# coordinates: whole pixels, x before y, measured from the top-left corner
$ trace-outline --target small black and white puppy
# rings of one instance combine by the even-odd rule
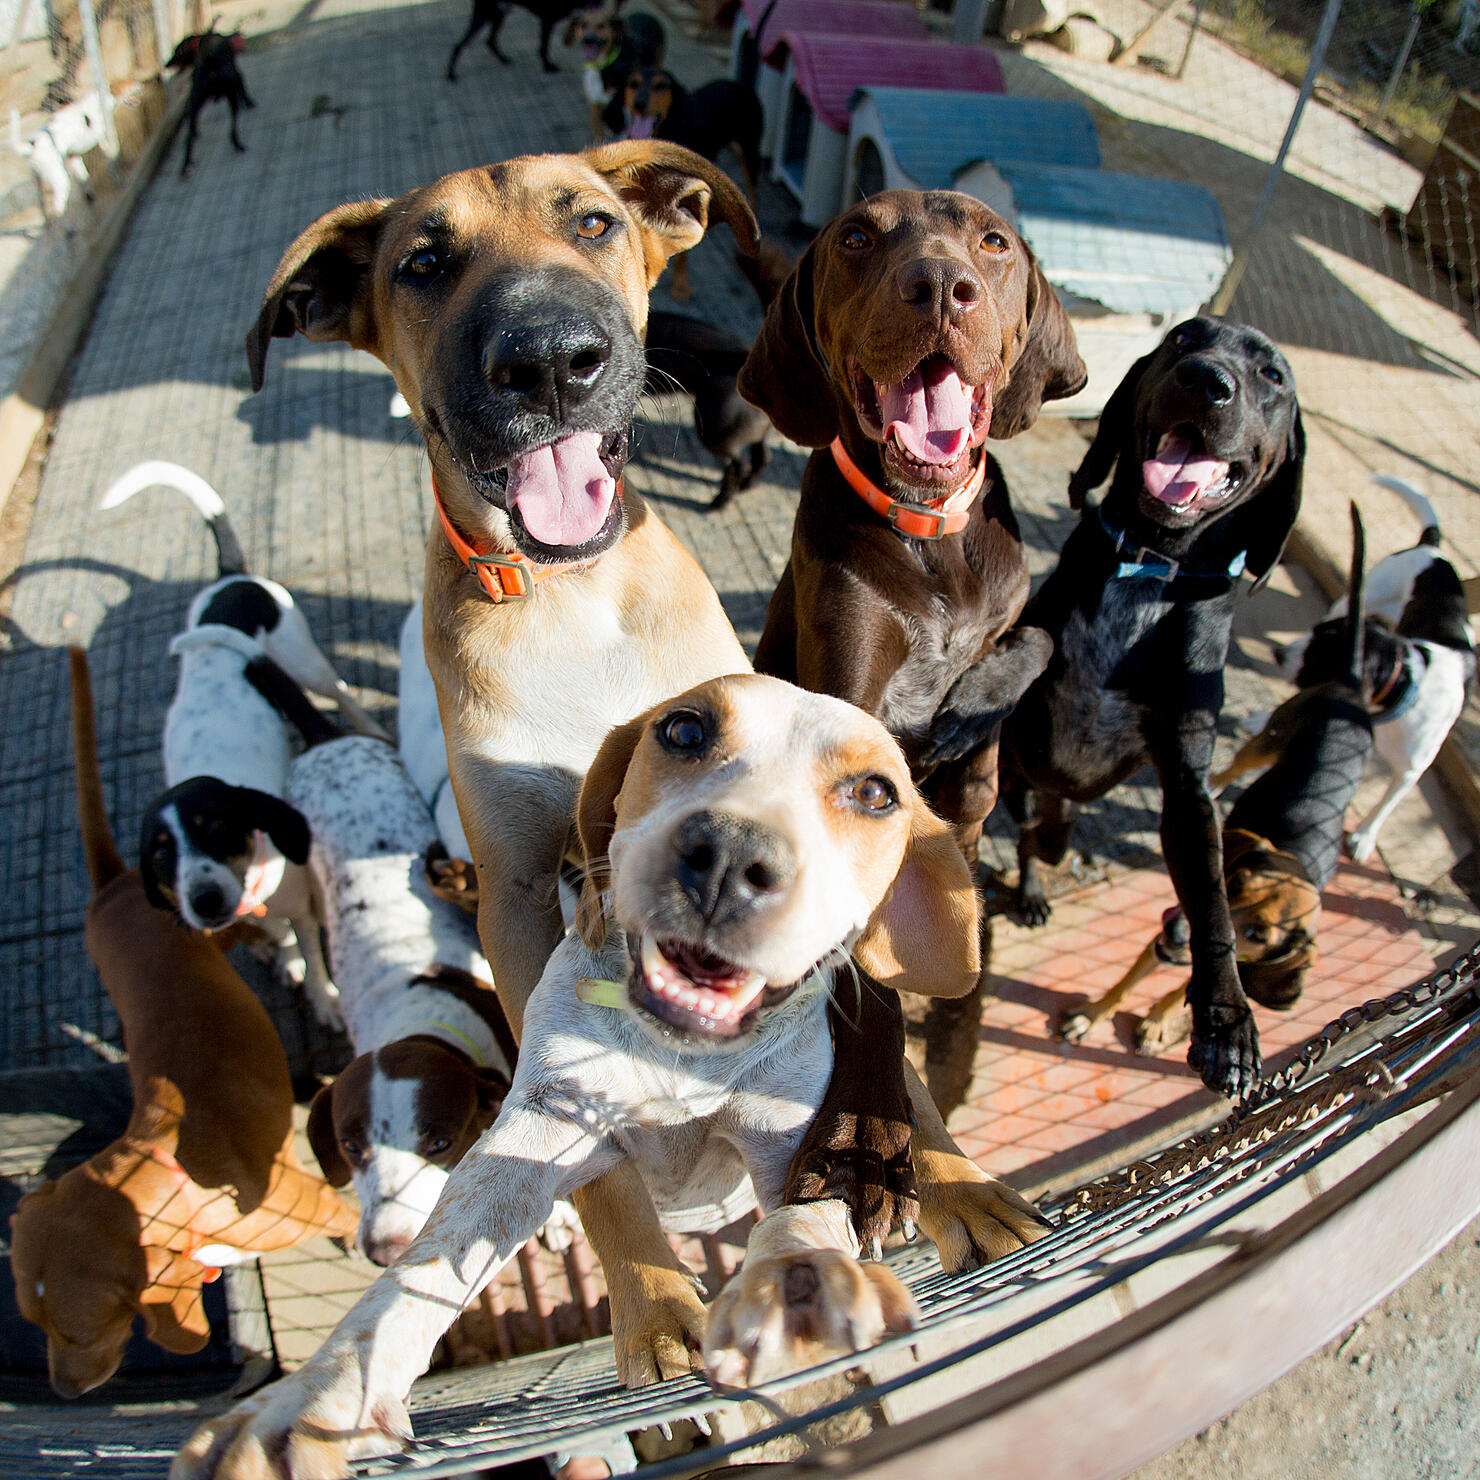
[[[207,103],[217,100],[226,101],[231,113],[230,140],[237,153],[246,151],[236,131],[240,108],[252,108],[256,105],[247,93],[235,56],[243,40],[240,32],[229,35],[219,34],[212,30],[183,37],[166,63],[167,69],[178,72],[191,68],[191,88],[187,107],[188,121],[186,143],[181,171],[182,178],[189,173],[198,132],[198,117]]]
[[[1378,474],[1375,481],[1399,494],[1418,515],[1423,529],[1416,545],[1388,556],[1374,566],[1367,583],[1363,672],[1364,689],[1374,723],[1375,747],[1393,774],[1380,802],[1346,839],[1348,852],[1358,863],[1370,858],[1386,819],[1431,765],[1460,714],[1476,670],[1475,642],[1461,580],[1452,564],[1439,553],[1441,534],[1437,515],[1427,497],[1398,478]],[[1281,672],[1302,689],[1321,681],[1331,666],[1333,650],[1341,645],[1347,600],[1341,597],[1309,635],[1276,652]]]
[[[278,938],[285,974],[304,983],[321,1020],[334,1019],[333,988],[323,961],[305,872],[310,840],[306,822],[285,800],[291,748],[285,714],[313,740],[328,726],[298,686],[332,697],[355,728],[386,738],[383,730],[355,701],[317,646],[289,592],[277,583],[248,575],[239,543],[219,495],[200,477],[175,464],[146,461],[123,475],[102,497],[100,508],[115,509],[141,490],[161,483],[185,494],[206,519],[217,544],[219,578],[195,595],[183,631],[170,643],[181,667],[163,733],[164,790],[147,809],[142,823],[140,868],[150,902],[175,912],[191,928],[215,932],[245,918]]]

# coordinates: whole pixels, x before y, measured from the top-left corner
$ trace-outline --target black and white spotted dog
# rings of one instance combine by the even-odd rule
[[[1393,774],[1382,799],[1345,841],[1352,857],[1360,863],[1371,856],[1383,823],[1431,765],[1460,714],[1476,670],[1475,640],[1461,581],[1452,564],[1439,552],[1441,535],[1437,514],[1427,498],[1399,478],[1380,474],[1373,480],[1399,494],[1418,516],[1422,529],[1417,544],[1378,561],[1366,581],[1363,686],[1373,721],[1375,747]],[[1276,653],[1282,673],[1302,689],[1325,680],[1339,645],[1347,598],[1340,598],[1311,633]]]
[[[156,906],[173,910],[192,928],[214,932],[245,918],[259,924],[280,944],[285,974],[304,983],[320,1020],[335,1020],[334,990],[323,964],[307,886],[308,829],[302,817],[284,800],[291,751],[285,713],[314,739],[328,726],[301,691],[305,687],[333,699],[353,726],[380,736],[385,733],[352,697],[317,646],[290,593],[278,583],[246,573],[245,560],[221,498],[201,477],[175,464],[151,461],[134,466],[106,491],[99,507],[113,510],[144,489],[161,484],[184,493],[207,521],[217,544],[219,577],[192,599],[185,627],[169,647],[181,663],[163,733],[163,760],[167,789],[148,807],[142,824],[140,865],[147,893]]]

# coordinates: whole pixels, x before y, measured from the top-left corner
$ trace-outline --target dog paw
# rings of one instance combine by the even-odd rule
[[[553,1252],[562,1254],[572,1247],[576,1234],[581,1228],[578,1214],[570,1203],[558,1200],[554,1205],[551,1213],[538,1234],[541,1245]]]
[[[292,988],[302,988],[305,984],[308,974],[307,962],[300,948],[294,942],[276,950],[273,964],[274,975],[281,986]]]
[[[1018,891],[1016,903],[1016,913],[1021,923],[1030,928],[1039,928],[1047,924],[1052,914],[1051,906],[1041,886],[1035,885]]]
[[[448,855],[445,846],[438,841],[429,846],[424,863],[427,883],[435,896],[471,915],[476,915],[479,905],[479,883],[475,865],[468,860],[454,859]]]
[[[702,1348],[708,1316],[691,1279],[679,1270],[650,1267],[627,1271],[625,1280],[608,1271],[613,1341],[619,1380],[628,1388],[638,1388],[701,1370]]]
[[[1246,1005],[1215,1004],[1204,1008],[1194,1007],[1188,1063],[1199,1074],[1206,1087],[1231,1099],[1236,1099],[1246,1094],[1258,1083],[1262,1067],[1257,1029],[1252,1012]]]
[[[1086,1037],[1096,1022],[1088,1013],[1080,1009],[1068,1009],[1060,1016],[1056,1028],[1057,1038],[1070,1043],[1078,1043]]]
[[[834,1355],[866,1350],[886,1335],[914,1330],[920,1314],[912,1296],[893,1273],[879,1264],[862,1265],[842,1251],[815,1248],[747,1261],[714,1302],[703,1353],[705,1369],[711,1381],[722,1387],[746,1387],[813,1366]]]
[[[199,1427],[176,1455],[169,1472],[169,1480],[330,1480],[347,1474],[350,1462],[398,1453],[411,1439],[411,1425],[402,1401],[394,1396],[366,1402],[358,1375],[345,1370],[326,1378],[304,1369],[265,1388]]]
[[[1145,1056],[1155,1056],[1185,1039],[1190,1032],[1190,1018],[1186,1011],[1179,1009],[1159,1018],[1145,1017],[1137,1024],[1134,1037],[1135,1053]]]
[[[304,988],[316,1023],[331,1031],[344,1032],[345,1026],[340,1004],[340,994],[337,987],[330,981],[317,982],[309,981]]]
[[[1364,863],[1368,861],[1375,849],[1375,837],[1361,830],[1345,834],[1344,845],[1349,857],[1355,862]]]
[[[1039,1239],[1054,1226],[1029,1202],[1008,1185],[982,1171],[975,1163],[962,1156],[950,1158],[948,1174],[938,1180],[921,1182],[921,1226],[934,1243],[942,1267],[948,1274],[976,1269]]]

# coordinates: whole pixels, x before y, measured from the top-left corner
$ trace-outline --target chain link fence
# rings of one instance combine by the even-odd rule
[[[180,37],[196,27],[202,0],[0,0],[0,114],[4,115],[4,141],[0,148],[0,353],[0,395],[12,388],[89,244],[92,234],[165,112],[164,65]]]

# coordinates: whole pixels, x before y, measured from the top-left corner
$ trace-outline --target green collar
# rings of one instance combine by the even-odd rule
[[[580,977],[576,985],[576,995],[579,1000],[590,1005],[613,1009],[622,1009],[627,1003],[627,990],[625,984],[600,978]]]
[[[436,1029],[451,1035],[462,1043],[476,1067],[483,1068],[490,1067],[484,1055],[474,1040],[467,1034],[453,1024],[440,1020],[435,1020],[425,1025],[430,1029]]]

